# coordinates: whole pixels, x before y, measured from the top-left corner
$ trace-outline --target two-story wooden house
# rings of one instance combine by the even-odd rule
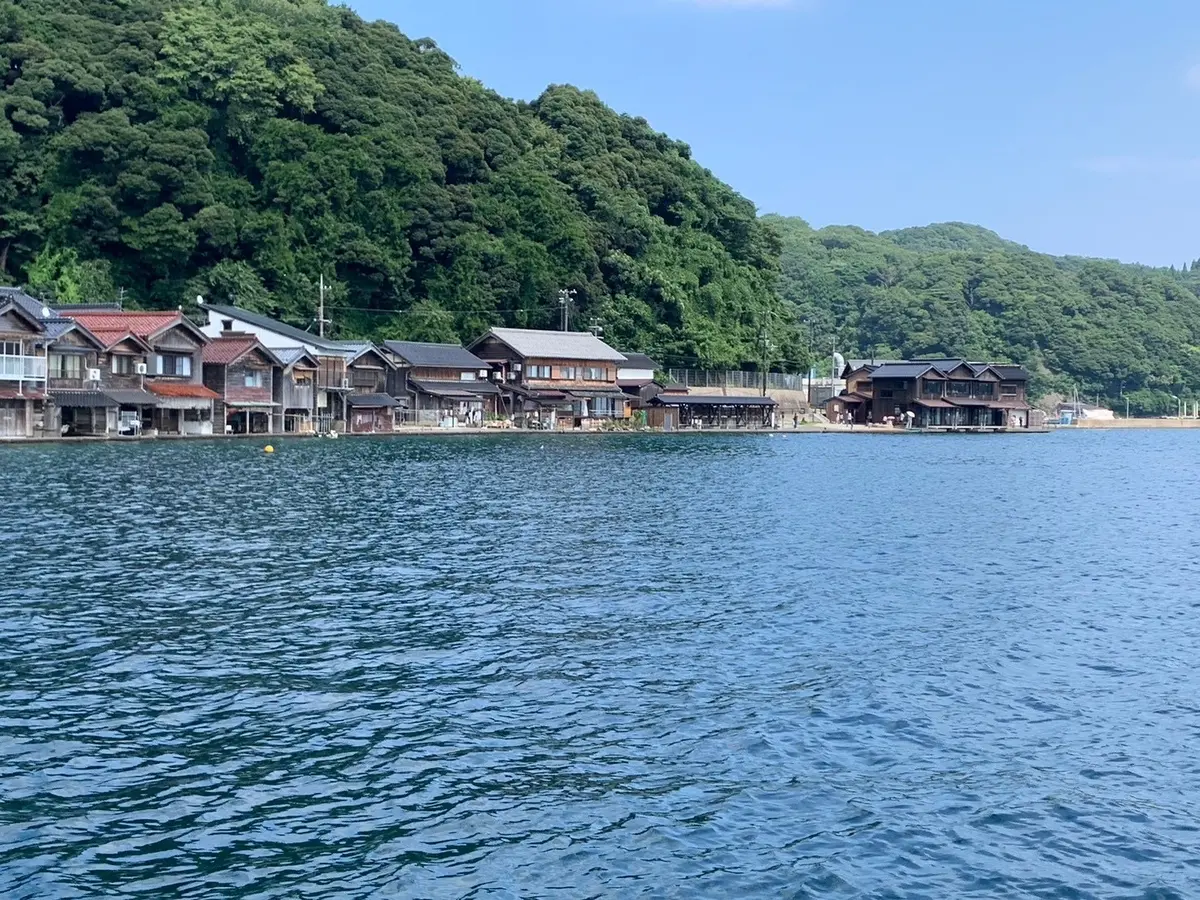
[[[79,312],[63,306],[59,313],[83,326],[105,346],[97,365],[101,371],[101,390],[113,396],[113,391],[138,393],[124,395],[119,406],[119,432],[144,433],[150,429],[163,434],[186,435],[211,435],[213,431],[213,402],[219,397],[203,384],[203,348],[209,339],[179,311],[129,311],[114,309]]]
[[[314,432],[313,413],[315,406],[316,379],[320,369],[320,362],[303,347],[280,349],[272,351],[280,361],[282,367],[275,383],[274,399],[282,415],[282,432],[309,434]]]
[[[628,361],[625,356],[589,332],[544,331],[509,328],[493,328],[470,345],[469,350],[492,367],[497,374],[496,382],[515,420],[523,424],[536,424],[542,427],[593,427],[600,421],[628,418],[631,400],[618,385],[619,368]]]
[[[220,396],[214,403],[214,419],[227,433],[246,434],[271,434],[282,428],[282,408],[276,398],[276,382],[282,379],[283,364],[279,358],[262,344],[257,337],[234,332],[228,332],[210,340],[203,350],[204,384]]]
[[[975,362],[959,359],[934,359],[859,363],[847,367],[844,373],[848,389],[825,404],[831,421],[856,424],[881,424],[928,429],[967,429],[976,430],[1027,429],[1031,423],[1027,392],[1028,375],[1022,366]]]
[[[47,330],[38,315],[32,314],[12,297],[0,295],[0,438],[28,438],[43,433],[47,384]]]
[[[496,413],[500,390],[491,380],[492,370],[488,363],[457,344],[431,343],[407,341],[386,341],[382,347],[397,367],[390,393],[406,403],[406,421],[413,424],[432,425],[481,425],[485,417]]]

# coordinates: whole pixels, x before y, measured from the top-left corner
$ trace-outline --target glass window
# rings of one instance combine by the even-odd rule
[[[560,367],[560,371],[559,378],[566,380],[576,380],[578,376],[578,367]]]
[[[952,381],[949,385],[949,395],[955,397],[967,397],[971,396],[972,383],[964,381]]]
[[[20,342],[8,341],[0,342],[0,355],[11,356],[18,356],[22,355],[22,346]]]
[[[49,360],[49,372],[51,378],[72,379],[80,379],[83,375],[83,359],[80,355],[68,354],[51,354]]]
[[[551,366],[538,366],[536,365],[528,367],[528,376],[531,378],[540,378],[549,379],[552,377],[551,372]]]
[[[157,374],[176,377],[190,377],[192,370],[191,366],[192,360],[189,355],[163,354],[158,357]]]
[[[263,388],[265,383],[264,374],[264,370],[258,369],[254,369],[245,371],[245,387],[250,388]]]
[[[465,371],[460,373],[460,381],[469,382],[475,382],[477,377],[475,372],[471,371]]]
[[[1014,384],[1003,384],[1001,387],[1001,396],[1006,397],[1016,397],[1018,393],[1017,386]]]
[[[925,380],[923,384],[923,395],[926,397],[931,397],[935,398],[943,396],[945,388],[944,382],[939,381]]]
[[[606,370],[602,368],[588,367],[584,367],[584,380],[593,381],[602,381],[607,379]]]
[[[112,355],[111,368],[112,373],[122,375],[128,375],[134,372],[134,358],[126,355]]]

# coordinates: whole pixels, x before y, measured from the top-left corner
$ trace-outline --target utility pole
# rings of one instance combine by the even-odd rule
[[[760,331],[760,338],[763,355],[761,394],[764,398],[767,394],[767,383],[770,366],[770,356],[772,349],[771,343],[765,328]]]
[[[573,297],[577,295],[576,289],[561,289],[558,294],[560,310],[560,320],[561,330],[565,332],[569,330],[570,315],[570,309]]]
[[[317,321],[319,337],[325,338],[325,326],[332,323],[325,316],[325,283],[322,273],[319,278],[319,305]]]

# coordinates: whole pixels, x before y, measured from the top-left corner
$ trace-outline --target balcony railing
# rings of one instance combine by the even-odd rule
[[[46,378],[46,361],[45,357],[0,355],[0,380],[11,381],[38,381]]]

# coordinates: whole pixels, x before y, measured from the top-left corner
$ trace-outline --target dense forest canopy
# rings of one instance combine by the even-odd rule
[[[1176,397],[1195,397],[1200,386],[1200,305],[1192,272],[1156,269],[1100,260],[1050,257],[1004,240],[984,228],[954,223],[875,234],[856,228],[832,227],[815,230],[801,219],[768,216],[765,220],[780,233],[783,245],[780,290],[821,350],[835,342],[846,356],[888,358],[944,355],[1023,363],[1032,371],[1036,393],[1079,391],[1143,413],[1176,411]]]
[[[331,314],[340,334],[451,340],[475,336],[491,324],[550,326],[557,322],[559,289],[575,289],[575,322],[600,324],[617,345],[697,362],[733,366],[758,357],[764,325],[790,354],[788,320],[774,290],[779,250],[773,231],[759,222],[755,208],[691,159],[689,148],[652,130],[645,121],[615,114],[590,93],[554,85],[532,104],[510,102],[456,72],[455,64],[429,40],[410,41],[391,24],[365,22],[350,10],[315,0],[20,0],[0,7],[4,116],[0,118],[0,274],[68,299],[106,297],[123,288],[132,304],[174,307],[200,294],[308,324],[314,316],[319,275],[332,282]]]
[[[513,103],[464,76],[435,44],[316,0],[0,0],[0,54],[4,115],[0,117],[0,277],[64,302],[124,297],[131,306],[176,307],[200,294],[309,325],[315,316],[318,277],[332,284],[329,307],[337,335],[436,340],[470,339],[492,324],[554,327],[560,289],[574,289],[574,322],[600,325],[614,345],[653,353],[670,365],[752,366],[767,357],[774,366],[800,370],[834,344],[847,356],[958,355],[1026,363],[1040,391],[1080,389],[1147,412],[1172,410],[1175,397],[1200,392],[1200,275],[1099,261],[1047,257],[975,226],[956,223],[876,234],[845,226],[815,230],[799,219],[758,218],[755,207],[692,160],[689,148],[571,86],[551,86],[533,103]]]

